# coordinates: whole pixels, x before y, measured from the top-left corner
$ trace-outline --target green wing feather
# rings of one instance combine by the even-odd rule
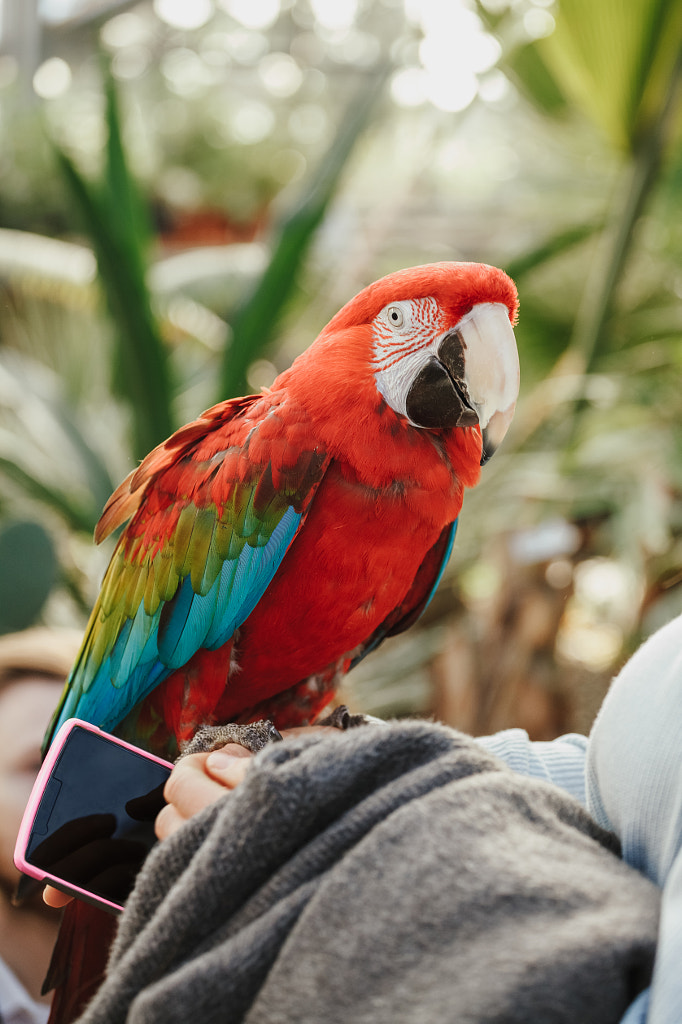
[[[299,410],[268,393],[219,405],[154,450],[117,490],[106,507],[96,535],[98,540],[130,518],[113,554],[87,628],[84,642],[48,734],[48,740],[65,719],[76,716],[110,730],[171,672],[185,665],[200,648],[213,650],[228,642],[236,628],[248,617],[269,584],[305,516],[330,459],[306,436],[305,419]],[[292,423],[297,444],[287,443]]]

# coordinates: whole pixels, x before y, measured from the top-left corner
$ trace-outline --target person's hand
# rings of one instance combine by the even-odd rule
[[[243,780],[253,755],[245,748],[233,742],[212,752],[192,754],[182,758],[172,771],[164,790],[167,805],[158,813],[155,824],[155,832],[159,839],[167,838],[195,814],[233,789]]]
[[[212,752],[187,755],[175,766],[165,786],[164,793],[167,805],[158,813],[155,824],[155,831],[158,839],[165,839],[206,806],[225,796],[242,782],[248,770],[253,754],[239,744],[231,743]],[[311,726],[284,730],[282,734],[284,739],[324,729],[325,733],[335,732],[326,727]]]
[[[74,897],[47,884],[43,890],[42,897],[45,904],[53,908],[58,909],[62,908],[72,901]]]

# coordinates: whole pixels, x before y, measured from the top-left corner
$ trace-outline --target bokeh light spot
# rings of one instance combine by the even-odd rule
[[[262,81],[266,89],[271,95],[282,98],[290,97],[300,88],[303,77],[301,69],[293,58],[288,54],[276,52],[266,56],[260,61],[258,69]]]
[[[263,33],[238,29],[225,34],[225,43],[231,56],[238,62],[245,65],[253,64],[269,50],[269,43],[267,38]]]
[[[395,73],[391,80],[391,93],[396,103],[401,106],[407,108],[421,106],[427,99],[427,75],[422,68],[412,67],[403,69]]]
[[[554,31],[555,25],[555,19],[549,11],[539,7],[535,7],[525,13],[523,19],[523,26],[528,38],[534,40],[547,37]]]
[[[111,70],[114,77],[123,80],[131,80],[141,77],[148,69],[152,60],[152,54],[146,46],[131,46],[118,50],[114,55],[111,62]]]
[[[249,145],[261,142],[271,134],[275,125],[275,116],[272,110],[264,104],[254,101],[250,101],[245,103],[233,112],[230,121],[230,128],[233,138],[239,143]]]
[[[149,30],[144,20],[136,12],[128,11],[115,16],[103,24],[100,34],[100,39],[103,45],[109,49],[120,49],[142,44],[149,39]]]
[[[323,28],[333,30],[349,29],[354,23],[357,13],[357,0],[310,0],[310,5],[316,20]]]
[[[184,97],[189,97],[200,95],[211,83],[212,79],[208,68],[197,54],[189,48],[179,47],[168,51],[163,56],[160,63],[162,73],[170,89],[178,95]]]
[[[165,0],[154,0],[153,7],[155,13],[160,20],[174,28],[189,30],[200,28],[208,22],[214,13],[212,0]]]
[[[280,13],[280,0],[219,0],[219,5],[237,21],[245,27],[255,29],[266,29],[273,25]]]
[[[270,387],[274,381],[277,375],[277,370],[273,363],[265,359],[257,359],[249,366],[246,376],[247,382],[250,388],[255,392],[259,392],[262,387]]]
[[[58,57],[51,57],[38,67],[33,77],[33,88],[37,95],[45,99],[57,98],[67,92],[71,84],[72,74],[69,65],[62,59]]]

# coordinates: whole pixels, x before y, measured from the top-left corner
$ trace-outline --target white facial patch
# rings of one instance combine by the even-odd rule
[[[406,400],[410,385],[424,363],[427,351],[436,349],[444,328],[443,315],[438,302],[432,296],[418,299],[402,300],[391,303],[382,309],[372,322],[374,359],[372,363],[378,390],[389,406],[406,417]]]
[[[455,324],[447,323],[445,315],[435,297],[419,298],[388,303],[372,321],[373,343],[372,366],[378,391],[392,409],[412,422],[407,412],[408,397],[412,386],[421,371],[432,358],[441,363],[444,373],[447,355],[439,350],[444,338],[455,329],[459,335],[463,359],[463,377],[460,383],[482,429],[494,423],[501,439],[509,425],[519,390],[519,365],[517,348],[507,309],[503,303],[478,303]]]

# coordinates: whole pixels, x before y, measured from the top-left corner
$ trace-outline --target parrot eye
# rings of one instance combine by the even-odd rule
[[[389,306],[387,310],[387,318],[391,326],[398,328],[402,327],[404,323],[404,315],[402,310],[397,306]]]

